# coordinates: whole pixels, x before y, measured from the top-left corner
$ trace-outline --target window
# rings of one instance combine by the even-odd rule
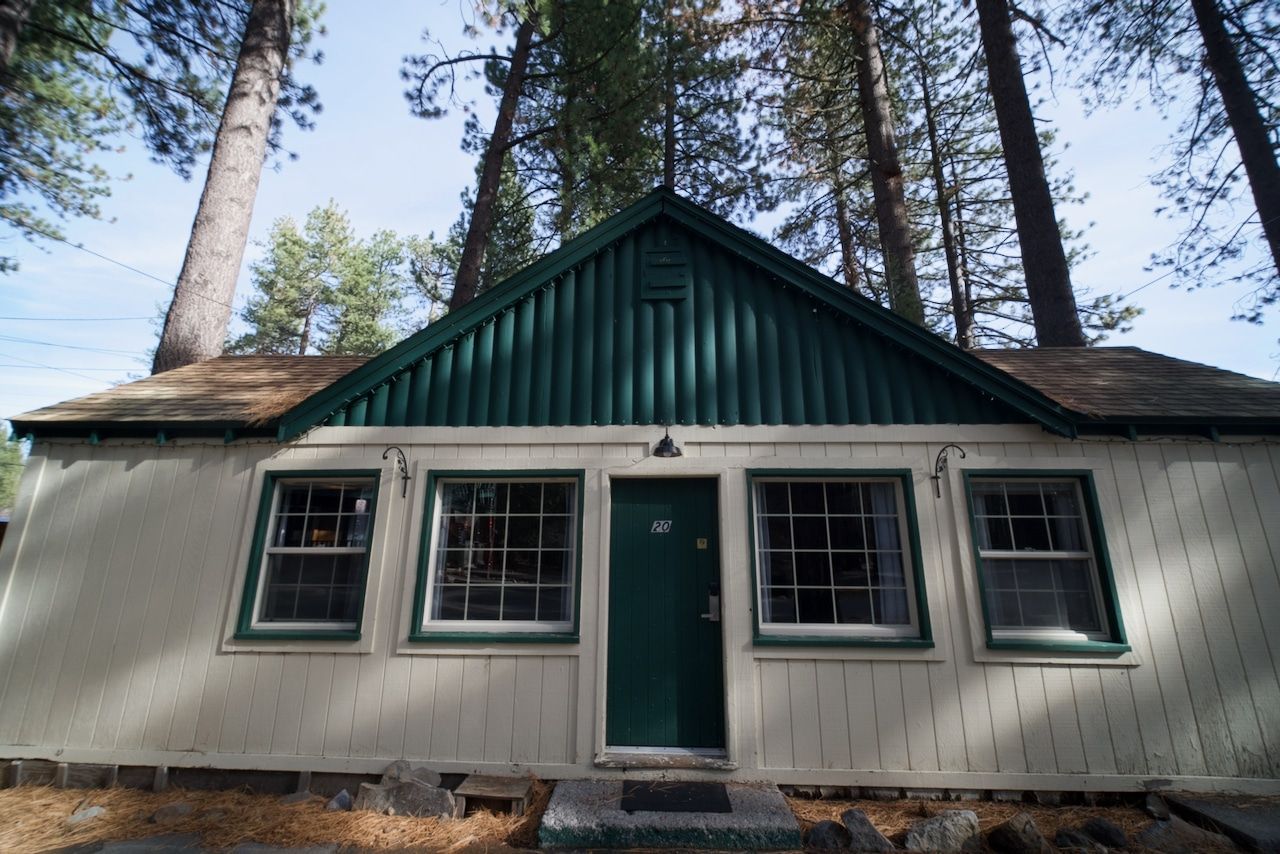
[[[916,593],[919,588],[917,551],[914,535],[914,511],[908,506],[909,474],[895,473],[890,476],[827,477],[752,476],[760,635],[884,639],[910,637],[927,638],[927,621],[922,627]]]
[[[319,473],[267,473],[238,634],[257,636],[285,633],[339,633],[347,637],[358,637],[377,492],[377,472]]]
[[[1087,503],[1081,477],[972,477],[967,481],[988,631],[992,640],[1007,639],[1054,641],[1110,641],[1116,633],[1118,618],[1112,616],[1109,572],[1102,574],[1091,506]]]
[[[435,480],[430,524],[429,567],[420,626],[423,637],[452,632],[565,634],[575,632],[580,477],[485,476],[477,477],[442,477]]]

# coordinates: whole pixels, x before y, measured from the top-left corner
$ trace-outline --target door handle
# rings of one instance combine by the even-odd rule
[[[720,593],[719,583],[713,582],[708,585],[708,613],[700,614],[700,618],[713,622],[720,622],[721,618]]]

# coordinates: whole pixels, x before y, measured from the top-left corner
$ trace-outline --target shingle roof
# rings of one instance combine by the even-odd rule
[[[1177,421],[1201,419],[1210,424],[1268,421],[1280,425],[1280,384],[1131,347],[1098,347],[1094,348],[1047,348],[973,351],[976,356],[1033,387],[1062,406],[1094,419],[1145,421],[1160,420]]]
[[[10,420],[20,425],[51,426],[74,423],[183,425],[216,424],[228,427],[261,425],[275,418],[305,398],[368,361],[364,356],[254,356],[224,356],[116,386],[107,390],[16,416]]]
[[[1262,423],[1280,427],[1280,384],[1130,347],[975,350],[972,354],[1086,419],[1139,423],[1199,421],[1207,425]],[[40,431],[80,424],[161,427],[207,426],[251,428],[268,425],[301,401],[366,363],[366,357],[310,356],[223,356],[20,415],[11,419],[19,429]]]

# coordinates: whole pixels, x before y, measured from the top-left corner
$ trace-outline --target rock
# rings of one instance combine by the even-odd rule
[[[404,815],[418,817],[453,817],[455,805],[452,793],[444,789],[414,781],[406,781],[386,784],[361,783],[353,808],[372,811],[387,815]]]
[[[841,820],[850,837],[849,847],[855,851],[862,852],[876,852],[891,851],[895,848],[892,843],[878,831],[861,810],[855,809],[848,809],[841,816]]]
[[[1143,807],[1147,814],[1153,818],[1162,821],[1167,821],[1170,817],[1170,811],[1168,805],[1160,795],[1154,792],[1150,792],[1145,796]]]
[[[1020,812],[993,829],[988,836],[988,842],[995,850],[1009,854],[1051,854],[1051,849],[1029,813]]]
[[[1126,834],[1121,828],[1104,818],[1094,817],[1084,822],[1079,829],[1085,834],[1104,846],[1110,848],[1127,848],[1128,840]]]
[[[291,806],[310,802],[317,797],[309,791],[302,791],[283,796],[279,799],[278,804],[285,806]]]
[[[193,805],[183,802],[174,802],[159,808],[150,818],[151,822],[159,824],[170,824],[180,821],[190,815],[193,811]]]
[[[1158,821],[1138,835],[1135,840],[1138,845],[1165,854],[1199,854],[1206,851],[1232,851],[1239,850],[1228,837],[1202,829],[1190,824],[1176,816],[1172,816],[1169,821]]]
[[[345,788],[326,803],[326,810],[331,811],[348,811],[352,809],[353,805],[353,800],[349,792]]]
[[[911,851],[946,852],[958,852],[969,838],[977,834],[979,829],[978,819],[975,813],[969,810],[947,810],[936,816],[914,823],[906,834],[905,849]]]
[[[425,766],[419,765],[414,765],[406,760],[398,760],[387,767],[380,782],[384,785],[395,782],[416,782],[433,787],[439,787],[441,783],[440,775]]]
[[[1059,849],[1075,852],[1086,852],[1090,854],[1105,854],[1106,848],[1102,846],[1082,832],[1074,829],[1061,828],[1055,836],[1054,843]]]
[[[844,826],[837,822],[829,820],[824,820],[815,824],[810,830],[807,836],[806,847],[823,850],[838,850],[850,847],[850,835]]]
[[[67,820],[67,825],[73,827],[93,820],[103,815],[107,812],[106,808],[101,806],[91,806],[75,811]]]

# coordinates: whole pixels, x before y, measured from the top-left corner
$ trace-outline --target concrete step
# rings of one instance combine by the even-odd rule
[[[725,784],[731,812],[692,812],[622,811],[623,781],[565,781],[557,784],[541,822],[538,839],[542,848],[562,849],[637,848],[747,850],[796,849],[802,847],[799,825],[776,784]]]

